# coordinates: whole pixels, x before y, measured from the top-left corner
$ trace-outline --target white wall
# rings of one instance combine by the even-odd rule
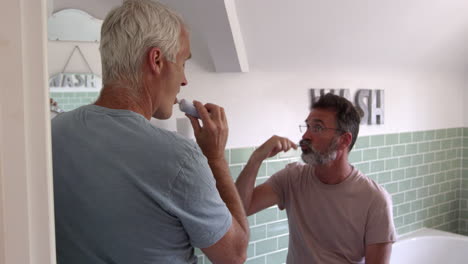
[[[301,137],[297,127],[306,117],[308,113],[310,88],[350,88],[352,96],[357,89],[385,89],[385,125],[362,125],[360,135],[367,135],[397,132],[445,128],[463,126],[467,118],[463,116],[464,106],[462,98],[467,97],[465,90],[465,79],[461,74],[453,73],[416,71],[409,69],[356,69],[351,67],[345,68],[316,68],[279,72],[261,72],[255,69],[248,73],[215,73],[198,64],[196,59],[187,62],[187,73],[189,85],[181,88],[179,98],[196,99],[206,102],[212,102],[224,106],[228,117],[230,128],[229,147],[237,147],[258,145],[274,134],[286,136],[297,142]],[[61,70],[75,43],[49,42],[49,67],[51,74]],[[100,74],[100,59],[96,43],[80,43],[80,46],[87,57],[94,71]],[[85,65],[76,53],[70,64],[69,71],[86,71]],[[184,116],[175,108],[173,119],[163,122],[163,126],[175,130],[175,118]]]

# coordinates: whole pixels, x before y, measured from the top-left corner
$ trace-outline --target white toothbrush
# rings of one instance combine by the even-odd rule
[[[178,100],[179,105],[179,109],[183,112],[196,118],[200,118],[200,117],[196,109],[193,104],[184,99],[180,99],[182,100]]]

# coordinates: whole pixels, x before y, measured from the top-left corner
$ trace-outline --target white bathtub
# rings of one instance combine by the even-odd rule
[[[408,235],[401,237],[393,246],[390,264],[468,264],[468,237],[464,236],[437,230],[424,228]]]

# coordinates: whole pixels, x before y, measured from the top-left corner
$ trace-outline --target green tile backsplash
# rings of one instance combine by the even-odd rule
[[[99,92],[51,92],[50,97],[54,99],[58,104],[59,107],[65,111],[69,111],[79,107],[83,105],[89,104],[95,102],[98,97]]]
[[[359,137],[349,158],[351,163],[384,187],[391,194],[393,203],[394,220],[398,236],[425,227],[433,228],[468,235],[468,128],[451,128],[445,129],[367,136]],[[263,264],[284,263],[286,259],[288,243],[288,227],[286,213],[275,206],[249,217],[251,236],[248,251],[248,264],[259,263]],[[283,168],[286,164],[300,160],[300,151],[293,151],[267,160],[263,163],[257,179],[257,185],[263,183],[274,173]],[[255,148],[243,148],[227,149],[227,155],[232,175],[235,180]],[[199,251],[199,263],[211,263]]]
[[[468,128],[450,128],[437,130],[397,133],[359,137],[349,158],[353,165],[383,186],[392,196],[393,203],[394,221],[399,235],[427,227],[468,235]],[[285,262],[288,244],[288,226],[286,214],[275,206],[247,218],[251,229],[251,236],[247,254],[248,258],[247,263],[272,264]],[[273,174],[289,163],[300,160],[300,151],[291,151],[287,153],[282,153],[265,161],[260,169],[256,184],[262,184]],[[55,92],[50,94],[63,110],[68,111],[95,101],[98,96],[97,92],[84,92],[62,93]],[[226,150],[225,157],[229,162],[231,175],[236,179],[255,148],[235,148]],[[198,248],[195,252],[200,263],[211,263]]]

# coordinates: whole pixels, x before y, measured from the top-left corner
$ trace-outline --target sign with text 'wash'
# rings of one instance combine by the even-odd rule
[[[357,91],[353,101],[349,89],[310,89],[310,94],[311,102],[310,106],[312,107],[315,102],[317,102],[320,97],[321,96],[327,93],[330,93],[341,96],[345,98],[354,103],[354,105],[362,110],[364,115],[361,119],[361,124],[384,124],[384,90],[360,89]]]
[[[102,78],[96,74],[88,73],[60,73],[53,76],[49,79],[49,86],[51,92],[93,92],[100,91],[102,87]]]

